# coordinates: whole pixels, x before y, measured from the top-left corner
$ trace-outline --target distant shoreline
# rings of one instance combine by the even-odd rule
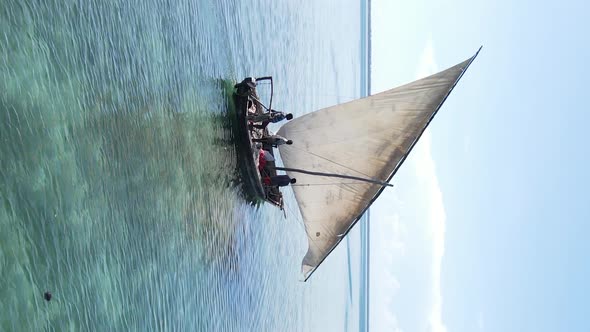
[[[360,223],[360,242],[361,248],[359,293],[360,297],[359,302],[359,331],[369,331],[370,277],[370,227],[369,223],[370,217],[370,207],[363,217],[363,219]],[[361,68],[360,93],[362,97],[370,96],[371,92],[371,54],[372,50],[371,29],[371,0],[360,0],[361,20],[361,43],[360,48]]]
[[[360,51],[361,65],[361,74],[360,91],[362,97],[368,96],[371,92],[371,20],[371,0],[360,0],[361,22],[361,33],[360,31],[361,39]]]

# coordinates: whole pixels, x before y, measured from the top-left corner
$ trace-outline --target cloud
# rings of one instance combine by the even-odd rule
[[[431,151],[431,144],[432,140],[429,131],[426,131],[421,138],[420,143],[414,151],[416,159],[416,175],[421,183],[421,188],[426,188],[425,195],[425,201],[429,202],[428,213],[427,239],[431,242],[432,254],[432,265],[431,269],[432,273],[431,279],[432,285],[430,285],[432,292],[431,306],[428,321],[429,331],[438,332],[445,332],[446,328],[442,322],[441,270],[441,266],[445,248],[444,244],[446,217],[442,195],[436,174],[435,165]]]
[[[431,38],[427,42],[425,47],[422,53],[418,68],[416,75],[416,80],[433,74],[437,71],[437,66],[435,61],[433,44]]]
[[[371,250],[372,256],[370,310],[371,327],[377,330],[391,331],[410,330],[425,330],[436,332],[447,332],[442,319],[441,267],[444,250],[446,216],[442,194],[436,174],[436,169],[431,150],[431,134],[427,130],[396,177],[396,188],[386,189],[371,209]],[[425,77],[437,71],[432,41],[428,41],[423,50],[416,73],[417,78]]]
[[[483,312],[479,312],[477,322],[478,331],[483,331],[484,329],[484,317]]]
[[[429,130],[426,130],[421,138],[419,143],[414,151],[416,159],[416,176],[422,183],[426,189],[427,201],[429,202],[428,217],[428,234],[432,244],[432,300],[428,321],[429,330],[435,332],[446,332],[446,328],[442,321],[441,269],[442,260],[444,253],[445,226],[446,222],[446,215],[444,207],[443,198],[436,174],[435,164],[432,155],[431,148],[432,140]],[[432,74],[436,72],[437,68],[434,56],[434,48],[431,40],[429,39],[423,52],[417,74],[418,79]]]
[[[393,331],[400,331],[398,320],[391,308],[400,288],[400,282],[394,273],[395,259],[404,255],[405,251],[405,237],[406,231],[404,225],[400,221],[400,216],[395,209],[399,202],[394,192],[390,190],[385,190],[380,199],[371,209],[371,244],[372,259],[378,262],[379,268],[372,268],[370,276],[371,289],[375,290],[370,295],[370,326],[376,330]],[[388,205],[381,202],[388,202]]]

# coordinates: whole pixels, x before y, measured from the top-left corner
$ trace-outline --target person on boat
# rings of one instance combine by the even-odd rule
[[[248,116],[248,120],[255,123],[259,122],[262,124],[254,124],[253,127],[259,129],[265,129],[269,123],[276,123],[285,120],[289,120],[293,119],[293,115],[290,113],[285,114],[285,113],[279,111],[271,110],[267,113],[262,114],[255,116]]]
[[[278,111],[272,109],[267,112],[261,114],[255,115],[248,115],[247,119],[250,121],[255,122],[260,122],[269,121],[274,123],[279,122],[285,119],[290,120],[293,118],[293,115],[290,113],[285,114],[284,112]]]
[[[293,140],[289,140],[279,135],[274,134],[260,138],[256,138],[252,139],[253,142],[264,143],[270,144],[271,146],[276,148],[280,145],[286,144],[289,145],[293,144]]]
[[[266,161],[263,156],[259,154],[258,170],[262,173],[264,169],[266,166]]]
[[[259,157],[259,163],[258,168],[261,174],[266,166],[266,163],[270,161],[275,161],[274,157],[269,151],[262,149],[260,149],[258,159]]]
[[[291,178],[287,175],[278,175],[276,176],[268,176],[264,177],[263,181],[265,185],[282,187],[284,186],[288,186],[289,184],[293,184],[297,183],[295,178]]]

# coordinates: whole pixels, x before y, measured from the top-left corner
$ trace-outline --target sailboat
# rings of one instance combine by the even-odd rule
[[[399,87],[366,97],[315,111],[289,121],[279,129],[278,134],[293,141],[293,145],[280,145],[279,150],[284,167],[274,166],[274,171],[284,171],[292,178],[297,178],[297,184],[292,189],[304,223],[309,245],[308,250],[302,261],[302,273],[306,281],[337,246],[389,184],[392,179],[447,98],[480,51],[481,47],[472,57],[443,71]]]

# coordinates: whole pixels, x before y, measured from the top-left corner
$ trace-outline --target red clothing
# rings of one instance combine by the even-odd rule
[[[259,154],[259,163],[258,168],[262,173],[262,171],[266,165],[267,162],[264,156],[264,152],[262,149]]]

